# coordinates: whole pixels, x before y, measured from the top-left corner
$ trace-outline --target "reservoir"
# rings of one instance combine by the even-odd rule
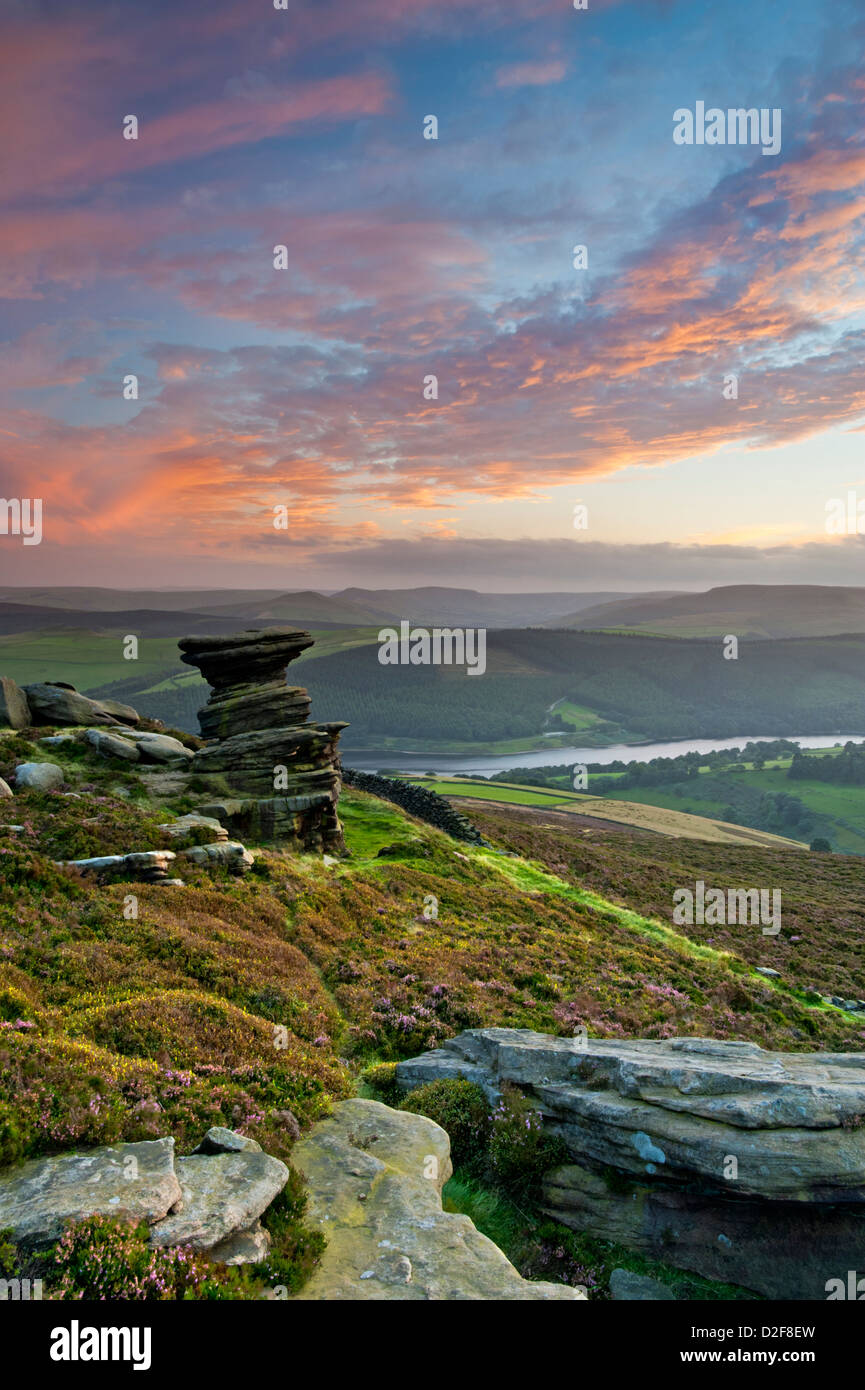
[[[560,747],[492,756],[450,756],[433,753],[396,753],[346,752],[343,756],[344,766],[371,772],[388,769],[409,773],[433,771],[444,773],[469,773],[488,776],[519,767],[526,768],[571,764],[608,764],[618,760],[648,762],[655,758],[681,756],[690,752],[706,753],[744,746],[750,742],[770,742],[779,737],[787,738],[805,748],[831,747],[849,741],[864,742],[862,734],[800,735],[745,735],[723,739],[691,739],[633,745],[617,744],[604,747]]]

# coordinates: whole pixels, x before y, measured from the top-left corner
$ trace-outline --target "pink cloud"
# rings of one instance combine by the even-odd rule
[[[517,63],[501,67],[496,71],[496,86],[500,88],[510,88],[528,86],[542,86],[558,83],[563,79],[567,71],[566,64],[560,60]]]

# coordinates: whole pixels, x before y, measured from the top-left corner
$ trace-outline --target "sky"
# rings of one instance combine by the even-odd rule
[[[826,504],[865,487],[865,68],[862,0],[587,0],[386,0],[146,0],[0,0],[0,117],[4,150],[0,200],[0,481],[3,499],[42,499],[42,543],[0,533],[0,581],[25,585],[336,588],[440,584],[491,590],[697,589],[725,583],[865,583],[863,536],[827,534]],[[676,143],[676,114],[696,107],[780,111],[781,151],[764,155],[761,144]]]

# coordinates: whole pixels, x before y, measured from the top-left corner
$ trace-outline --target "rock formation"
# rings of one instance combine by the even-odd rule
[[[826,1282],[858,1267],[865,1234],[865,1054],[776,1054],[749,1042],[680,1037],[661,1041],[558,1038],[525,1030],[492,1028],[466,1032],[433,1052],[397,1065],[397,1081],[406,1091],[431,1080],[462,1075],[481,1084],[492,1101],[506,1082],[517,1086],[536,1103],[548,1128],[563,1140],[575,1161],[546,1174],[544,1209],[567,1226],[638,1249],[666,1262],[776,1298],[825,1299]]]
[[[190,636],[179,641],[183,661],[198,668],[215,691],[199,714],[202,736],[209,742],[194,755],[192,772],[241,796],[212,803],[201,810],[216,816],[230,831],[244,837],[283,842],[299,850],[342,850],[344,841],[336,810],[341,781],[336,745],[345,723],[309,724],[310,698],[304,689],[286,685],[285,667],[314,641],[308,633],[289,628],[255,629],[228,636]]]
[[[258,1143],[221,1127],[214,1127],[190,1157],[175,1157],[173,1138],[127,1143],[35,1160],[0,1172],[0,1229],[11,1228],[13,1242],[26,1249],[39,1249],[59,1239],[67,1223],[98,1214],[149,1224],[151,1246],[187,1245],[225,1264],[252,1263],[265,1257],[270,1239],[258,1220],[288,1179],[287,1165],[263,1152]]]
[[[375,1101],[355,1099],[341,1102],[292,1150],[292,1162],[306,1177],[310,1194],[306,1222],[318,1225],[329,1241],[311,1278],[296,1297],[302,1301],[387,1300],[583,1300],[585,1295],[568,1285],[524,1280],[499,1248],[477,1230],[469,1217],[442,1211],[441,1188],[451,1173],[450,1142],[444,1130],[423,1116],[397,1111]]]

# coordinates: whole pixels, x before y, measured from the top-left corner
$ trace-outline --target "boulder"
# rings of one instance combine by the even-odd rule
[[[181,852],[182,856],[199,865],[206,866],[214,865],[225,868],[231,873],[244,874],[255,865],[255,857],[239,842],[226,840],[218,843],[201,846],[195,846]]]
[[[0,799],[6,799],[14,797],[11,789],[4,779],[0,778]]]
[[[99,698],[98,703],[101,709],[114,718],[125,724],[137,725],[141,720],[138,712],[133,707],[111,699]]]
[[[196,813],[189,813],[174,820],[160,825],[160,829],[173,839],[183,838],[193,831],[204,831],[208,832],[212,841],[226,841],[229,833],[217,818]]]
[[[24,687],[33,722],[38,725],[76,725],[81,726],[112,725],[118,722],[97,702],[79,693],[69,686],[44,682],[38,682]]]
[[[292,1151],[292,1162],[307,1178],[309,1197],[306,1221],[320,1228],[329,1242],[310,1280],[295,1297],[300,1301],[411,1300],[583,1300],[586,1295],[566,1285],[525,1281],[497,1246],[480,1234],[467,1216],[442,1211],[441,1189],[451,1172],[449,1138],[443,1129],[423,1116],[397,1111],[375,1101],[355,1099],[339,1103]]]
[[[193,1152],[197,1154],[208,1154],[250,1152],[262,1153],[261,1146],[253,1139],[221,1126],[211,1128]]]
[[[124,1144],[30,1161],[17,1167],[0,1171],[0,1229],[11,1228],[15,1242],[27,1248],[51,1244],[61,1236],[66,1223],[98,1213],[115,1215],[123,1220],[155,1222],[165,1218],[181,1197],[181,1188],[175,1173],[172,1137]]]
[[[175,1166],[182,1193],[182,1205],[179,1211],[152,1225],[150,1236],[151,1246],[187,1244],[197,1251],[213,1249],[238,1230],[245,1230],[253,1224],[284,1186],[288,1177],[288,1168],[281,1161],[258,1150],[244,1149],[240,1151],[195,1154],[176,1160]]]
[[[135,745],[142,760],[146,762],[161,764],[176,767],[186,767],[192,764],[193,752],[177,739],[168,735],[148,732],[133,734]]]
[[[126,739],[115,734],[99,729],[87,729],[84,740],[99,753],[103,756],[120,758],[126,761],[133,762],[139,761],[140,754],[136,746]]]
[[[11,678],[3,676],[0,679],[0,727],[9,727],[16,730],[28,727],[31,722],[31,714],[27,698],[23,690]]]
[[[16,765],[15,774],[16,788],[29,788],[42,791],[47,791],[62,785],[65,779],[63,770],[59,765],[48,762],[29,762]]]
[[[209,1259],[229,1266],[257,1263],[265,1259],[270,1251],[271,1238],[269,1233],[259,1220],[244,1230],[236,1231],[209,1250]]]
[[[765,1051],[755,1043],[695,1038],[655,1040],[568,1039],[504,1028],[472,1030],[446,1042],[442,1048],[396,1066],[397,1083],[405,1090],[441,1077],[465,1076],[479,1083],[494,1102],[505,1082],[519,1087],[536,1106],[550,1132],[562,1139],[574,1160],[546,1176],[543,1208],[561,1222],[710,1277],[729,1281],[776,1299],[824,1297],[824,1285],[844,1260],[854,1261],[865,1232],[865,1054],[790,1054]]]
[[[675,1301],[675,1295],[671,1288],[657,1280],[622,1268],[617,1268],[611,1272],[609,1284],[610,1291],[613,1301]]]

